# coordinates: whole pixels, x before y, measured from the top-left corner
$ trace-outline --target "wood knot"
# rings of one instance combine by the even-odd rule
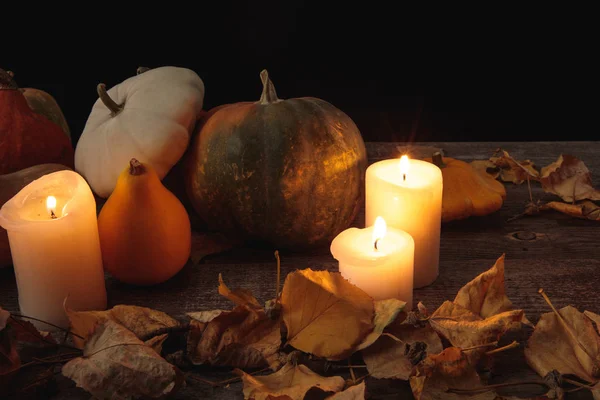
[[[519,231],[514,233],[510,236],[518,240],[529,241],[536,240],[537,236],[535,232],[527,231]]]

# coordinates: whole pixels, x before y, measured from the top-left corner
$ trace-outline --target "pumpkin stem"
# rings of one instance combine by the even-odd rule
[[[277,96],[275,88],[272,82],[269,78],[268,70],[263,69],[260,74],[261,80],[263,84],[263,89],[261,97],[259,101],[260,104],[267,104],[274,103],[280,101]]]
[[[145,166],[136,159],[132,158],[130,161],[130,167],[129,171],[131,175],[135,176],[145,174],[146,170]]]
[[[440,152],[434,152],[432,156],[432,162],[441,169],[442,168],[443,168],[446,166],[443,161],[443,158]]]
[[[14,79],[14,73],[11,71],[6,71],[0,68],[0,90],[14,90],[18,89],[18,85],[16,83]]]
[[[108,94],[106,89],[106,85],[104,83],[100,83],[97,87],[97,92],[100,98],[106,107],[111,111],[111,115],[114,116],[121,112],[124,106],[116,103]]]
[[[151,69],[147,67],[139,66],[141,67],[138,67],[136,71],[136,75],[139,75]]]

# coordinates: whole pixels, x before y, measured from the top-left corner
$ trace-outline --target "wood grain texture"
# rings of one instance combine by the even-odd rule
[[[460,287],[491,266],[500,255],[506,253],[506,277],[507,295],[535,323],[549,308],[536,291],[542,286],[558,308],[570,304],[580,309],[600,312],[600,298],[597,294],[600,287],[600,223],[570,218],[554,212],[507,222],[509,218],[522,212],[529,196],[526,184],[518,186],[507,183],[507,198],[503,208],[493,215],[445,224],[442,229],[440,275],[435,283],[414,293],[415,304],[421,300],[432,311],[445,300],[452,300]],[[275,261],[272,248],[234,248],[222,254],[205,258],[200,265],[189,264],[175,277],[166,283],[149,288],[139,288],[121,284],[107,276],[109,305],[132,304],[154,308],[180,318],[187,312],[232,307],[232,303],[217,294],[218,274],[222,272],[223,278],[229,287],[243,287],[252,291],[262,303],[275,295]],[[517,159],[531,159],[539,168],[553,162],[562,153],[572,154],[583,160],[591,171],[596,186],[600,186],[600,142],[483,143],[429,143],[425,145],[443,148],[445,155],[467,161],[488,158],[496,148],[502,147]],[[305,268],[338,270],[327,246],[307,253],[282,252],[282,282],[287,272]],[[196,381],[173,397],[177,399],[205,398],[224,399],[243,399],[240,382],[225,388],[214,388]],[[373,399],[397,398],[402,395],[410,396],[410,390],[405,382],[368,380],[366,384]],[[10,311],[18,311],[17,289],[12,269],[0,270],[0,306]],[[520,365],[511,372],[492,376],[493,383],[516,379],[520,373],[534,379],[538,376],[524,366],[517,353],[503,355],[502,363]],[[399,156],[398,143],[367,143],[369,162]],[[213,381],[230,378],[229,369],[197,368],[194,373]],[[90,398],[88,394],[63,381],[64,387],[55,399]],[[534,199],[548,200],[553,197],[542,192],[538,184],[532,183]],[[363,226],[364,212],[355,221],[355,226]],[[584,393],[580,393],[573,398],[586,398]]]

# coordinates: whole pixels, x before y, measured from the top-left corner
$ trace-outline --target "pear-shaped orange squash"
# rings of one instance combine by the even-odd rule
[[[442,169],[443,180],[442,221],[445,222],[467,218],[471,216],[483,216],[494,212],[501,208],[506,195],[504,185],[496,180],[489,174],[475,170],[471,165],[463,161],[451,158],[442,158],[440,154],[436,153],[433,158],[425,159],[425,161],[432,162]]]
[[[102,209],[98,219],[98,224],[104,267],[109,273],[122,282],[138,285],[152,285],[166,281],[181,270],[189,258],[191,247],[191,230],[188,214],[179,200],[163,186],[158,176],[151,166],[132,159],[129,166],[120,174],[115,189]]]

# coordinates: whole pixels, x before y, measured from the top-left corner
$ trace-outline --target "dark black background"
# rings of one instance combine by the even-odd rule
[[[33,34],[31,22],[16,27],[31,36],[11,34],[0,57],[0,67],[14,71],[19,86],[43,88],[58,99],[77,141],[96,97],[96,83],[104,82],[110,87],[133,75],[138,66],[177,65],[193,69],[203,78],[206,87],[205,108],[237,101],[258,100],[261,89],[259,70],[267,68],[281,98],[312,96],[325,99],[352,116],[367,141],[448,141],[597,140],[597,47],[590,10],[503,8],[434,9],[415,10],[399,4],[393,7],[367,3],[343,4],[298,1],[273,3],[197,3],[195,8],[169,6],[153,9],[151,15],[125,16],[107,6],[101,10],[77,11],[65,22],[41,18],[46,28]],[[137,7],[151,8],[150,3]]]

